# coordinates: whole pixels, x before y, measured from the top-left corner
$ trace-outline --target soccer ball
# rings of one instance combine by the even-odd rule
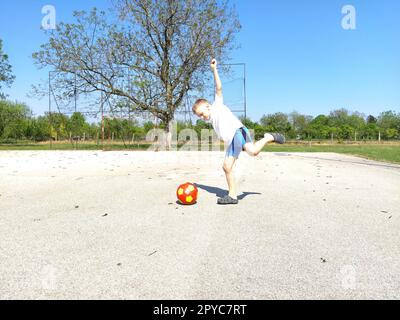
[[[180,203],[186,205],[191,205],[196,203],[197,199],[198,190],[196,186],[191,183],[187,183],[180,185],[177,190],[177,197]]]

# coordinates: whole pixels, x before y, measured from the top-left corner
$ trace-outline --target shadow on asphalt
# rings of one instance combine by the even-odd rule
[[[223,197],[229,193],[226,190],[216,187],[209,186],[195,183],[196,187],[203,190],[208,192],[209,193],[214,194],[219,198]],[[242,200],[248,196],[251,195],[261,195],[261,193],[253,192],[243,192],[242,194],[238,196],[238,200]]]

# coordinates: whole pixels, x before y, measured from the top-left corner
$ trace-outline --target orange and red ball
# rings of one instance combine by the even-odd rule
[[[195,204],[197,200],[198,190],[196,186],[194,184],[190,183],[186,183],[181,185],[180,185],[177,190],[177,197],[180,203],[186,205],[190,205]]]

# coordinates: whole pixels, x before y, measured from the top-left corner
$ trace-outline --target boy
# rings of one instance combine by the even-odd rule
[[[218,199],[218,204],[223,205],[238,204],[238,201],[235,186],[234,176],[232,171],[236,160],[237,160],[241,151],[245,151],[252,156],[257,156],[266,144],[273,141],[281,144],[285,143],[285,139],[283,135],[275,133],[266,133],[260,141],[253,143],[248,130],[223,102],[222,87],[217,68],[217,63],[216,59],[212,59],[211,64],[211,69],[214,75],[216,95],[215,96],[215,101],[211,106],[206,99],[198,99],[193,106],[193,111],[197,116],[206,121],[210,121],[219,138],[224,141],[225,145],[228,146],[223,166],[229,190],[228,195]]]

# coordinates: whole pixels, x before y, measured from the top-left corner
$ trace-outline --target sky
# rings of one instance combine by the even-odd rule
[[[248,115],[252,120],[258,120],[262,115],[278,112],[288,113],[294,111],[309,115],[327,114],[333,110],[342,108],[374,115],[386,110],[400,111],[400,1],[396,0],[233,0],[242,28],[236,39],[240,47],[231,54],[231,62],[246,62],[246,87]],[[0,1],[0,37],[3,41],[3,50],[9,57],[16,79],[11,88],[4,90],[9,99],[27,103],[36,115],[43,114],[48,108],[47,98],[40,100],[27,97],[32,85],[45,81],[48,76],[47,70],[39,70],[33,63],[31,56],[47,39],[40,27],[43,18],[42,7],[49,4],[56,8],[56,21],[72,21],[72,11],[77,10],[88,10],[95,6],[106,10],[110,5],[110,0],[17,0],[9,1]],[[356,24],[354,30],[345,30],[342,26],[342,20],[346,14],[341,13],[344,5],[352,5],[355,9]]]

